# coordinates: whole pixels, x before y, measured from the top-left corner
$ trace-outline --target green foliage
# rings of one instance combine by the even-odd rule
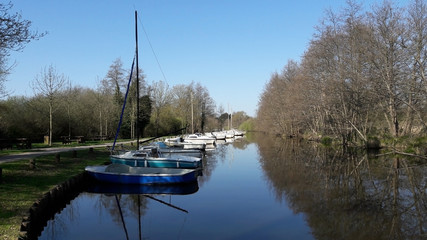
[[[320,143],[325,146],[331,146],[333,141],[333,140],[332,138],[328,136],[325,136],[321,138]]]
[[[415,154],[416,152],[415,148],[412,147],[414,146],[409,146],[403,151],[406,153],[410,153]]]
[[[149,95],[145,95],[141,97],[140,102],[140,107],[139,120],[140,120],[138,124],[139,124],[139,129],[141,130],[140,135],[141,136],[145,136],[145,129],[150,122],[152,107],[152,102]]]
[[[412,144],[415,147],[425,147],[427,144],[427,136],[422,136],[415,138],[415,139]]]
[[[248,131],[246,132],[253,131],[255,130],[255,120],[251,118],[249,119],[248,119],[241,124],[238,129],[241,130]]]
[[[219,129],[221,130],[224,129],[224,128],[226,124],[227,119],[228,121],[229,115],[228,113],[222,113],[218,118]]]

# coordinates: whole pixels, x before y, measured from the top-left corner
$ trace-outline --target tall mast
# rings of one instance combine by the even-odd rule
[[[139,149],[139,133],[140,135],[139,127],[139,123],[138,125],[139,119],[139,74],[138,55],[138,41],[137,22],[137,11],[135,11],[135,31],[136,49],[136,53],[135,51],[136,59],[136,92],[137,104],[136,123],[135,125],[137,138],[137,142],[136,145],[138,151]]]

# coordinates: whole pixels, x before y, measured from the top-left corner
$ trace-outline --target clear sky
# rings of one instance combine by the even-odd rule
[[[299,61],[315,32],[314,28],[323,16],[327,8],[339,9],[345,5],[345,0],[174,0],[83,0],[69,0],[65,1],[51,0],[36,1],[30,0],[15,0],[12,11],[21,13],[23,19],[32,21],[32,29],[40,32],[47,31],[49,35],[30,43],[20,52],[13,52],[10,57],[16,64],[6,83],[7,90],[12,91],[14,95],[34,96],[30,83],[46,67],[53,65],[57,72],[66,76],[74,86],[81,86],[95,89],[100,80],[105,77],[110,66],[117,58],[121,59],[126,69],[130,68],[135,49],[134,24],[134,10],[138,11],[139,39],[139,66],[143,69],[148,83],[163,80],[171,87],[178,84],[188,84],[193,81],[205,86],[218,106],[222,105],[225,111],[244,111],[251,116],[255,116],[260,94],[273,72],[280,71],[289,59]],[[165,80],[148,42],[147,35],[166,78]]]

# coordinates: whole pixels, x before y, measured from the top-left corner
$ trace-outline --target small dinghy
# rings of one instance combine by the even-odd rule
[[[197,181],[197,178],[201,171],[197,169],[188,169],[166,168],[135,167],[122,164],[109,164],[111,165],[88,166],[84,169],[89,175],[100,181],[125,184],[162,184],[185,183]]]

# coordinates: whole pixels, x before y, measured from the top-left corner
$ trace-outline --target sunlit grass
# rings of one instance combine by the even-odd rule
[[[59,163],[56,163],[54,155],[36,157],[36,167],[32,170],[29,165],[29,159],[22,160],[0,164],[0,168],[2,168],[2,176],[0,186],[0,239],[17,239],[22,219],[25,216],[32,204],[44,194],[57,185],[78,174],[84,171],[84,166],[101,164],[108,161],[109,152],[104,148],[94,149],[94,153],[89,153],[89,150],[83,150],[77,151],[77,158],[72,158],[72,152],[61,153]]]
[[[32,143],[32,148],[30,149],[17,149],[14,145],[12,149],[4,149],[0,151],[0,157],[3,156],[20,153],[27,152],[36,152],[42,150],[40,149],[49,148],[65,148],[83,146],[90,146],[95,145],[110,144],[112,145],[114,140],[107,140],[103,141],[85,141],[85,143],[82,143],[72,142],[69,144],[64,144],[61,142],[53,142],[51,147],[47,144],[41,143]],[[119,139],[121,140],[117,140],[117,143],[132,141],[129,139]]]

